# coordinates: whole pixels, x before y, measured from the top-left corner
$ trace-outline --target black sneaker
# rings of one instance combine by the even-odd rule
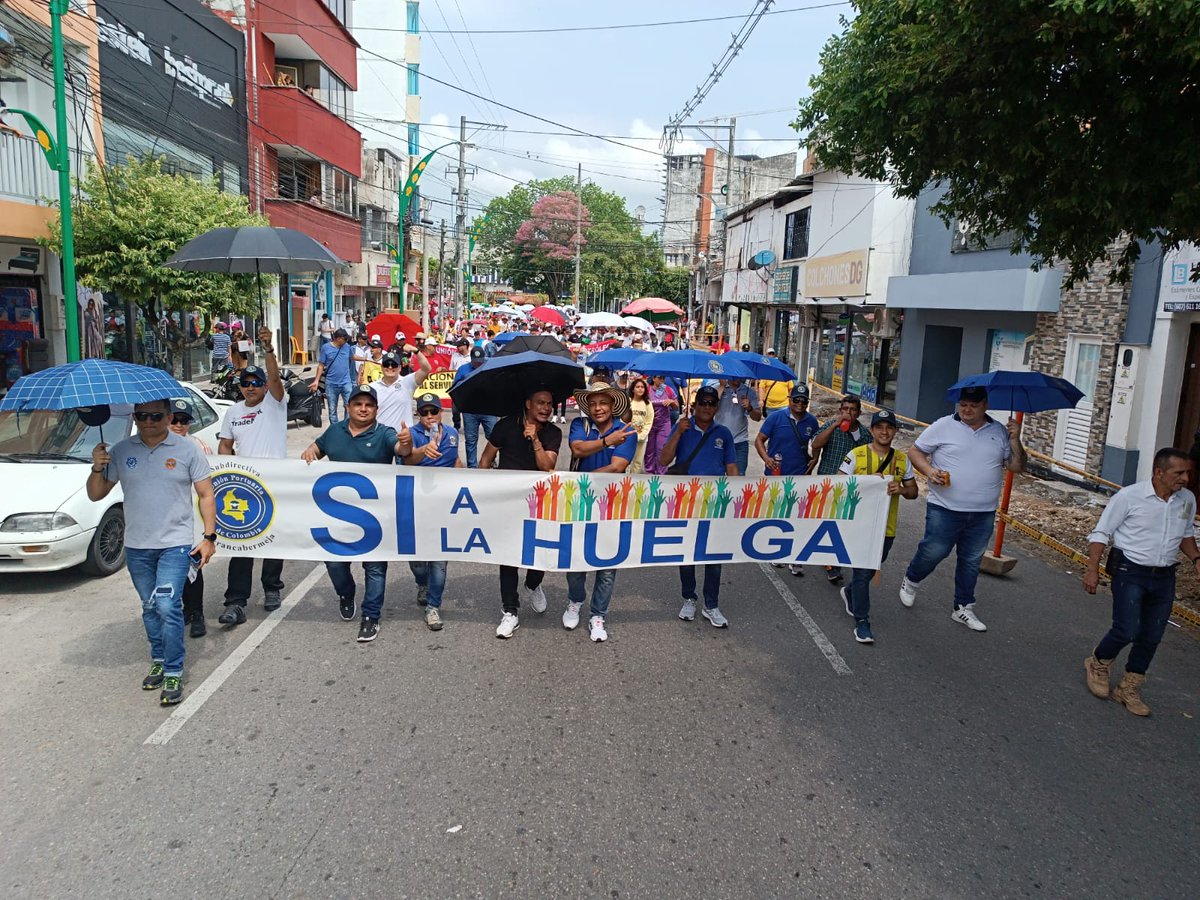
[[[179,703],[182,699],[183,694],[182,685],[182,678],[179,676],[167,676],[163,681],[162,692],[160,696],[160,704],[164,706],[173,705]]]
[[[339,597],[339,607],[341,618],[346,621],[352,621],[355,616],[356,610],[356,605],[353,597]]]
[[[360,629],[357,642],[371,642],[377,637],[379,630],[379,620],[364,616],[361,621]]]
[[[206,624],[203,615],[197,612],[192,618],[190,624],[190,637],[197,638],[205,636],[207,632]]]
[[[144,679],[142,683],[142,689],[148,691],[157,689],[162,686],[164,679],[163,671],[164,670],[162,662],[154,661],[148,674]]]
[[[235,604],[231,604],[226,606],[223,612],[218,618],[218,622],[223,625],[236,626],[246,622],[246,617],[244,609],[240,606]]]
[[[827,578],[830,584],[837,586],[839,586],[843,584],[844,579],[840,569],[830,569],[827,573]]]
[[[271,612],[280,608],[281,604],[280,591],[269,590],[265,592],[264,608],[267,612]]]

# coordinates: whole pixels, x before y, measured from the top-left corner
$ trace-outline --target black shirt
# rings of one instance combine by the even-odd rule
[[[524,415],[504,417],[493,428],[488,441],[500,451],[498,469],[539,471],[532,441],[524,437]],[[539,426],[537,434],[544,451],[558,453],[562,440],[562,431],[556,426],[548,421]]]

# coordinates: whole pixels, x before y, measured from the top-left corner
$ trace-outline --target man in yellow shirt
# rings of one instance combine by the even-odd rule
[[[894,412],[881,408],[872,417],[870,428],[872,439],[870,444],[853,448],[843,461],[840,470],[843,474],[887,478],[887,493],[890,499],[881,563],[886,560],[895,539],[900,497],[913,500],[917,495],[917,487],[913,468],[905,453],[891,447],[899,428]],[[872,644],[874,640],[869,621],[870,585],[875,574],[874,570],[855,568],[852,572],[851,583],[840,589],[847,613],[855,619],[854,637],[859,643]]]

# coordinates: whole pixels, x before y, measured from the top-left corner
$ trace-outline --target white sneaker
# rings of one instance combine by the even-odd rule
[[[693,621],[696,613],[696,601],[693,599],[685,599],[678,614],[679,619],[686,621]]]
[[[512,637],[514,632],[519,626],[518,616],[512,613],[505,612],[499,625],[496,630],[496,637],[503,639],[507,639]]]
[[[581,603],[570,603],[562,615],[562,622],[565,629],[572,630],[579,626],[580,616]]]
[[[532,608],[534,612],[541,614],[546,611],[548,604],[543,588],[539,585],[537,588],[526,591],[527,601]]]
[[[795,577],[805,577],[805,573],[802,566],[798,565],[789,565],[789,570],[791,575]]]
[[[955,610],[952,614],[951,618],[955,621],[965,625],[971,630],[979,632],[983,632],[987,630],[986,626],[975,614],[973,608],[974,604],[967,604]]]
[[[605,621],[602,617],[594,616],[590,620],[590,637],[593,642],[603,642],[607,640],[607,633],[605,629]]]
[[[849,596],[847,586],[842,586],[839,590],[840,596],[844,603],[847,616],[854,617],[852,606]]]
[[[917,583],[913,583],[905,576],[902,580],[901,586],[899,592],[899,597],[902,604],[906,607],[910,608],[914,606],[918,587]]]
[[[728,621],[717,607],[711,608],[706,608],[702,610],[702,615],[711,623],[713,627],[720,628],[725,628],[729,625]]]

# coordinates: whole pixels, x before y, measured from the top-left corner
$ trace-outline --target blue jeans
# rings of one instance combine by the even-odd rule
[[[387,562],[362,562],[365,575],[365,588],[362,603],[362,616],[375,619],[380,619],[384,598],[387,567]],[[333,586],[338,596],[353,599],[356,594],[356,584],[349,562],[325,562]]]
[[[152,661],[162,661],[165,676],[182,676],[185,651],[184,638],[183,593],[190,564],[189,557],[191,546],[177,546],[161,549],[146,549],[126,548],[127,569],[141,601],[143,622],[150,645]]]
[[[871,569],[853,568],[850,585],[846,588],[854,618],[858,622],[864,622],[869,620],[870,601],[869,590],[876,570]],[[880,565],[886,560],[895,541],[895,537],[885,537]]]
[[[478,428],[483,427],[485,440],[489,439],[493,428],[499,420],[498,416],[465,413],[461,414],[463,419],[466,459],[467,468],[477,468]]]
[[[749,452],[749,441],[736,442],[734,447],[735,451],[735,459],[739,475],[744,476],[748,470]]]
[[[957,547],[954,605],[955,609],[975,602],[975,590],[982,557],[992,534],[995,516],[994,511],[976,512],[957,512],[929,503],[927,507],[925,532],[916,552],[906,571],[906,578],[915,584],[923,580]]]
[[[1096,658],[1102,660],[1112,660],[1129,644],[1133,644],[1125,667],[1127,672],[1145,675],[1163,635],[1172,609],[1175,592],[1175,573],[1154,575],[1132,571],[1125,563],[1117,567],[1112,581],[1113,611],[1112,627],[1093,652]]]
[[[616,579],[616,569],[596,570],[590,607],[590,615],[605,618],[608,610]],[[569,602],[583,604],[586,594],[586,572],[567,572],[566,577]]]
[[[713,609],[718,607],[719,596],[722,568],[721,564],[705,564],[704,569],[704,579],[703,583],[704,605],[706,609]],[[681,592],[684,599],[697,600],[696,590],[697,586],[695,565],[685,565],[679,567],[679,571],[681,586]]]
[[[348,416],[348,402],[354,386],[348,383],[338,384],[326,381],[326,396],[329,420],[329,424],[335,424],[339,421],[338,414],[338,400],[342,401],[343,418]]]
[[[440,608],[447,576],[447,561],[433,561],[429,562],[409,562],[409,566],[417,585],[427,587],[427,605],[432,608]]]

